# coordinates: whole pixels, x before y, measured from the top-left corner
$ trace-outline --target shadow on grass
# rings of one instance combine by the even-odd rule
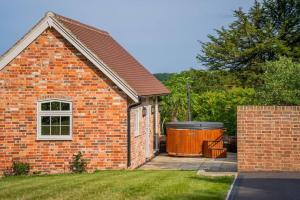
[[[205,192],[201,190],[196,190],[192,193],[184,194],[185,193],[169,195],[167,196],[155,197],[154,200],[221,200],[225,198],[225,196],[216,194],[217,193],[209,192]]]
[[[191,176],[187,178],[194,180],[203,181],[211,183],[217,183],[228,184],[232,182],[234,178],[234,176],[230,176],[216,177],[200,176]]]

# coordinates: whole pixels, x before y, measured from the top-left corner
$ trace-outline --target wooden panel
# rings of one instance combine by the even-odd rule
[[[198,156],[203,154],[202,150],[203,148],[204,141],[209,141],[222,140],[223,133],[223,129],[204,130],[200,130],[180,129],[168,128],[167,131],[167,151],[169,155],[184,156]],[[219,147],[221,145],[222,145],[223,148],[223,144],[215,144]],[[214,144],[212,141],[210,145]]]
[[[226,158],[226,156],[227,152],[225,148],[222,148],[218,149],[210,149],[211,153],[210,158]]]

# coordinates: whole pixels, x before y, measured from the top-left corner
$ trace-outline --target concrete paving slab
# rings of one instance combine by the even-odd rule
[[[139,169],[148,170],[167,170],[165,169],[174,170],[189,170],[198,171],[200,174],[207,173],[207,175],[223,175],[234,175],[237,170],[237,166],[236,161],[237,163],[236,154],[234,153],[228,153],[227,158],[222,158],[214,159],[199,157],[179,157],[169,156],[166,154],[161,154],[157,156],[150,161],[144,165]]]

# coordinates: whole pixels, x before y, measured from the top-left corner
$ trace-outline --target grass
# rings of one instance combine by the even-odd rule
[[[84,199],[119,200],[127,199],[130,200],[183,200],[207,199],[211,200],[220,199],[224,199],[233,179],[232,177],[216,177],[214,178],[197,176],[194,171],[148,171],[137,170],[133,171],[102,171],[90,174],[64,174],[54,175],[32,176],[8,177],[0,179],[0,200],[8,199],[21,200],[29,199],[32,200],[37,199],[52,200],[71,199],[69,200]]]

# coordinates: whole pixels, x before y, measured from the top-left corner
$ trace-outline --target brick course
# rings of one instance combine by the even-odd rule
[[[73,154],[81,150],[88,161],[87,171],[99,169],[125,169],[127,162],[127,107],[131,100],[111,81],[58,33],[52,29],[48,29],[32,43],[0,72],[0,175],[6,169],[12,165],[12,161],[30,162],[31,170],[52,173],[68,172],[71,159]],[[50,99],[53,98],[72,100],[73,104],[73,141],[36,141],[37,127],[37,101],[41,99]],[[146,161],[142,158],[134,162],[135,167]],[[139,146],[140,152],[145,146]],[[137,151],[137,146],[133,151]]]
[[[300,106],[239,106],[237,113],[237,130],[238,152],[238,171],[300,171]]]

